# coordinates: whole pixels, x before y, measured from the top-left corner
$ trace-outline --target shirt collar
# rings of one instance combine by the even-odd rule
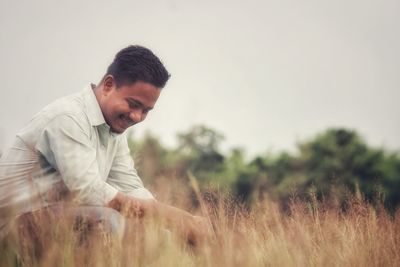
[[[86,110],[89,120],[92,126],[100,126],[104,127],[107,132],[109,132],[112,137],[116,137],[120,135],[120,134],[112,132],[109,126],[106,122],[103,115],[96,97],[94,93],[94,88],[97,86],[94,84],[90,84],[84,89],[83,93]]]
[[[90,84],[84,89],[83,93],[85,106],[86,108],[87,115],[92,126],[98,126],[102,124],[106,124],[105,120],[95,95],[93,89],[95,86],[94,84]]]

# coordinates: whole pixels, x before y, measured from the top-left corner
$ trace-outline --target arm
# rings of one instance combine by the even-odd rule
[[[191,240],[193,242],[199,241],[199,239],[207,236],[207,233],[202,233],[208,230],[208,223],[203,217],[194,216],[183,210],[162,203],[155,200],[150,192],[144,187],[142,182],[135,169],[128,145],[127,140],[125,136],[121,136],[119,142],[117,150],[107,182],[119,190],[117,196],[107,205],[119,211],[128,217],[150,217],[165,222],[168,228],[176,229]]]
[[[153,195],[145,188],[142,181],[136,171],[133,160],[130,153],[127,140],[125,135],[120,136],[118,141],[116,153],[113,160],[109,175],[108,174],[107,182],[114,187],[119,191],[138,198],[145,199],[154,199]]]
[[[192,215],[185,211],[162,203],[155,200],[150,192],[146,189],[137,173],[129,150],[127,141],[125,136],[121,136],[118,147],[107,182],[119,190],[118,195],[107,205],[119,211],[127,217],[146,218],[151,218],[163,221],[168,228],[175,229],[188,238],[191,243],[198,243],[203,239],[208,237],[209,233],[209,224],[204,218]]]
[[[212,232],[211,227],[207,220],[203,217],[195,216],[183,210],[164,204],[153,199],[141,199],[119,192],[118,192],[114,199],[109,202],[107,206],[115,209],[124,215],[129,218],[135,217],[144,218],[151,218],[161,220],[166,223],[167,227],[177,230],[186,237],[187,237],[189,242],[195,244],[200,243],[204,240],[210,237]]]

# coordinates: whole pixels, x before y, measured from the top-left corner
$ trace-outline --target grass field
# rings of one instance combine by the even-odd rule
[[[190,207],[191,202],[187,192],[180,190],[179,183],[170,182],[161,184],[158,188],[158,198],[163,201],[207,216],[214,227],[214,237],[199,246],[188,245],[184,239],[173,231],[167,231],[160,221],[143,221],[126,233],[122,244],[105,236],[98,237],[83,244],[67,223],[63,226],[55,225],[42,225],[43,229],[34,229],[39,232],[51,229],[51,234],[43,257],[39,262],[32,259],[28,265],[47,266],[172,266],[384,266],[400,266],[400,211],[390,215],[382,208],[377,208],[367,203],[361,197],[349,199],[345,210],[334,203],[322,203],[315,201],[309,203],[293,200],[288,211],[282,211],[275,202],[266,199],[257,203],[250,209],[244,209],[228,198],[217,195],[213,201],[200,201],[200,208]],[[16,266],[21,265],[11,251],[11,247],[3,247],[1,253],[2,257],[1,262],[2,266]],[[34,249],[27,241],[24,245],[28,252]]]

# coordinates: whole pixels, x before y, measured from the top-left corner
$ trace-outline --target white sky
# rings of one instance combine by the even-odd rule
[[[357,1],[351,0],[323,1],[319,0],[239,1],[196,1],[192,0],[144,1],[16,1],[0,0],[0,69],[1,87],[0,110],[0,149],[9,144],[17,131],[41,108],[56,98],[79,91],[89,82],[98,82],[117,51],[130,44],[140,44],[148,47],[162,59],[172,76],[156,106],[145,122],[135,127],[138,135],[149,129],[161,138],[165,144],[173,145],[176,133],[185,131],[192,125],[201,123],[216,129],[226,136],[225,147],[242,146],[251,154],[294,148],[297,141],[312,137],[329,127],[348,127],[357,130],[372,145],[400,151],[400,0]]]

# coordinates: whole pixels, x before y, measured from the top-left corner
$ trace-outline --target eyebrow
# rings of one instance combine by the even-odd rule
[[[131,98],[127,98],[128,102],[133,103],[131,102],[135,102],[139,104],[140,106],[145,107],[145,110],[149,111],[153,109],[153,107],[148,107],[144,105],[141,101]]]

